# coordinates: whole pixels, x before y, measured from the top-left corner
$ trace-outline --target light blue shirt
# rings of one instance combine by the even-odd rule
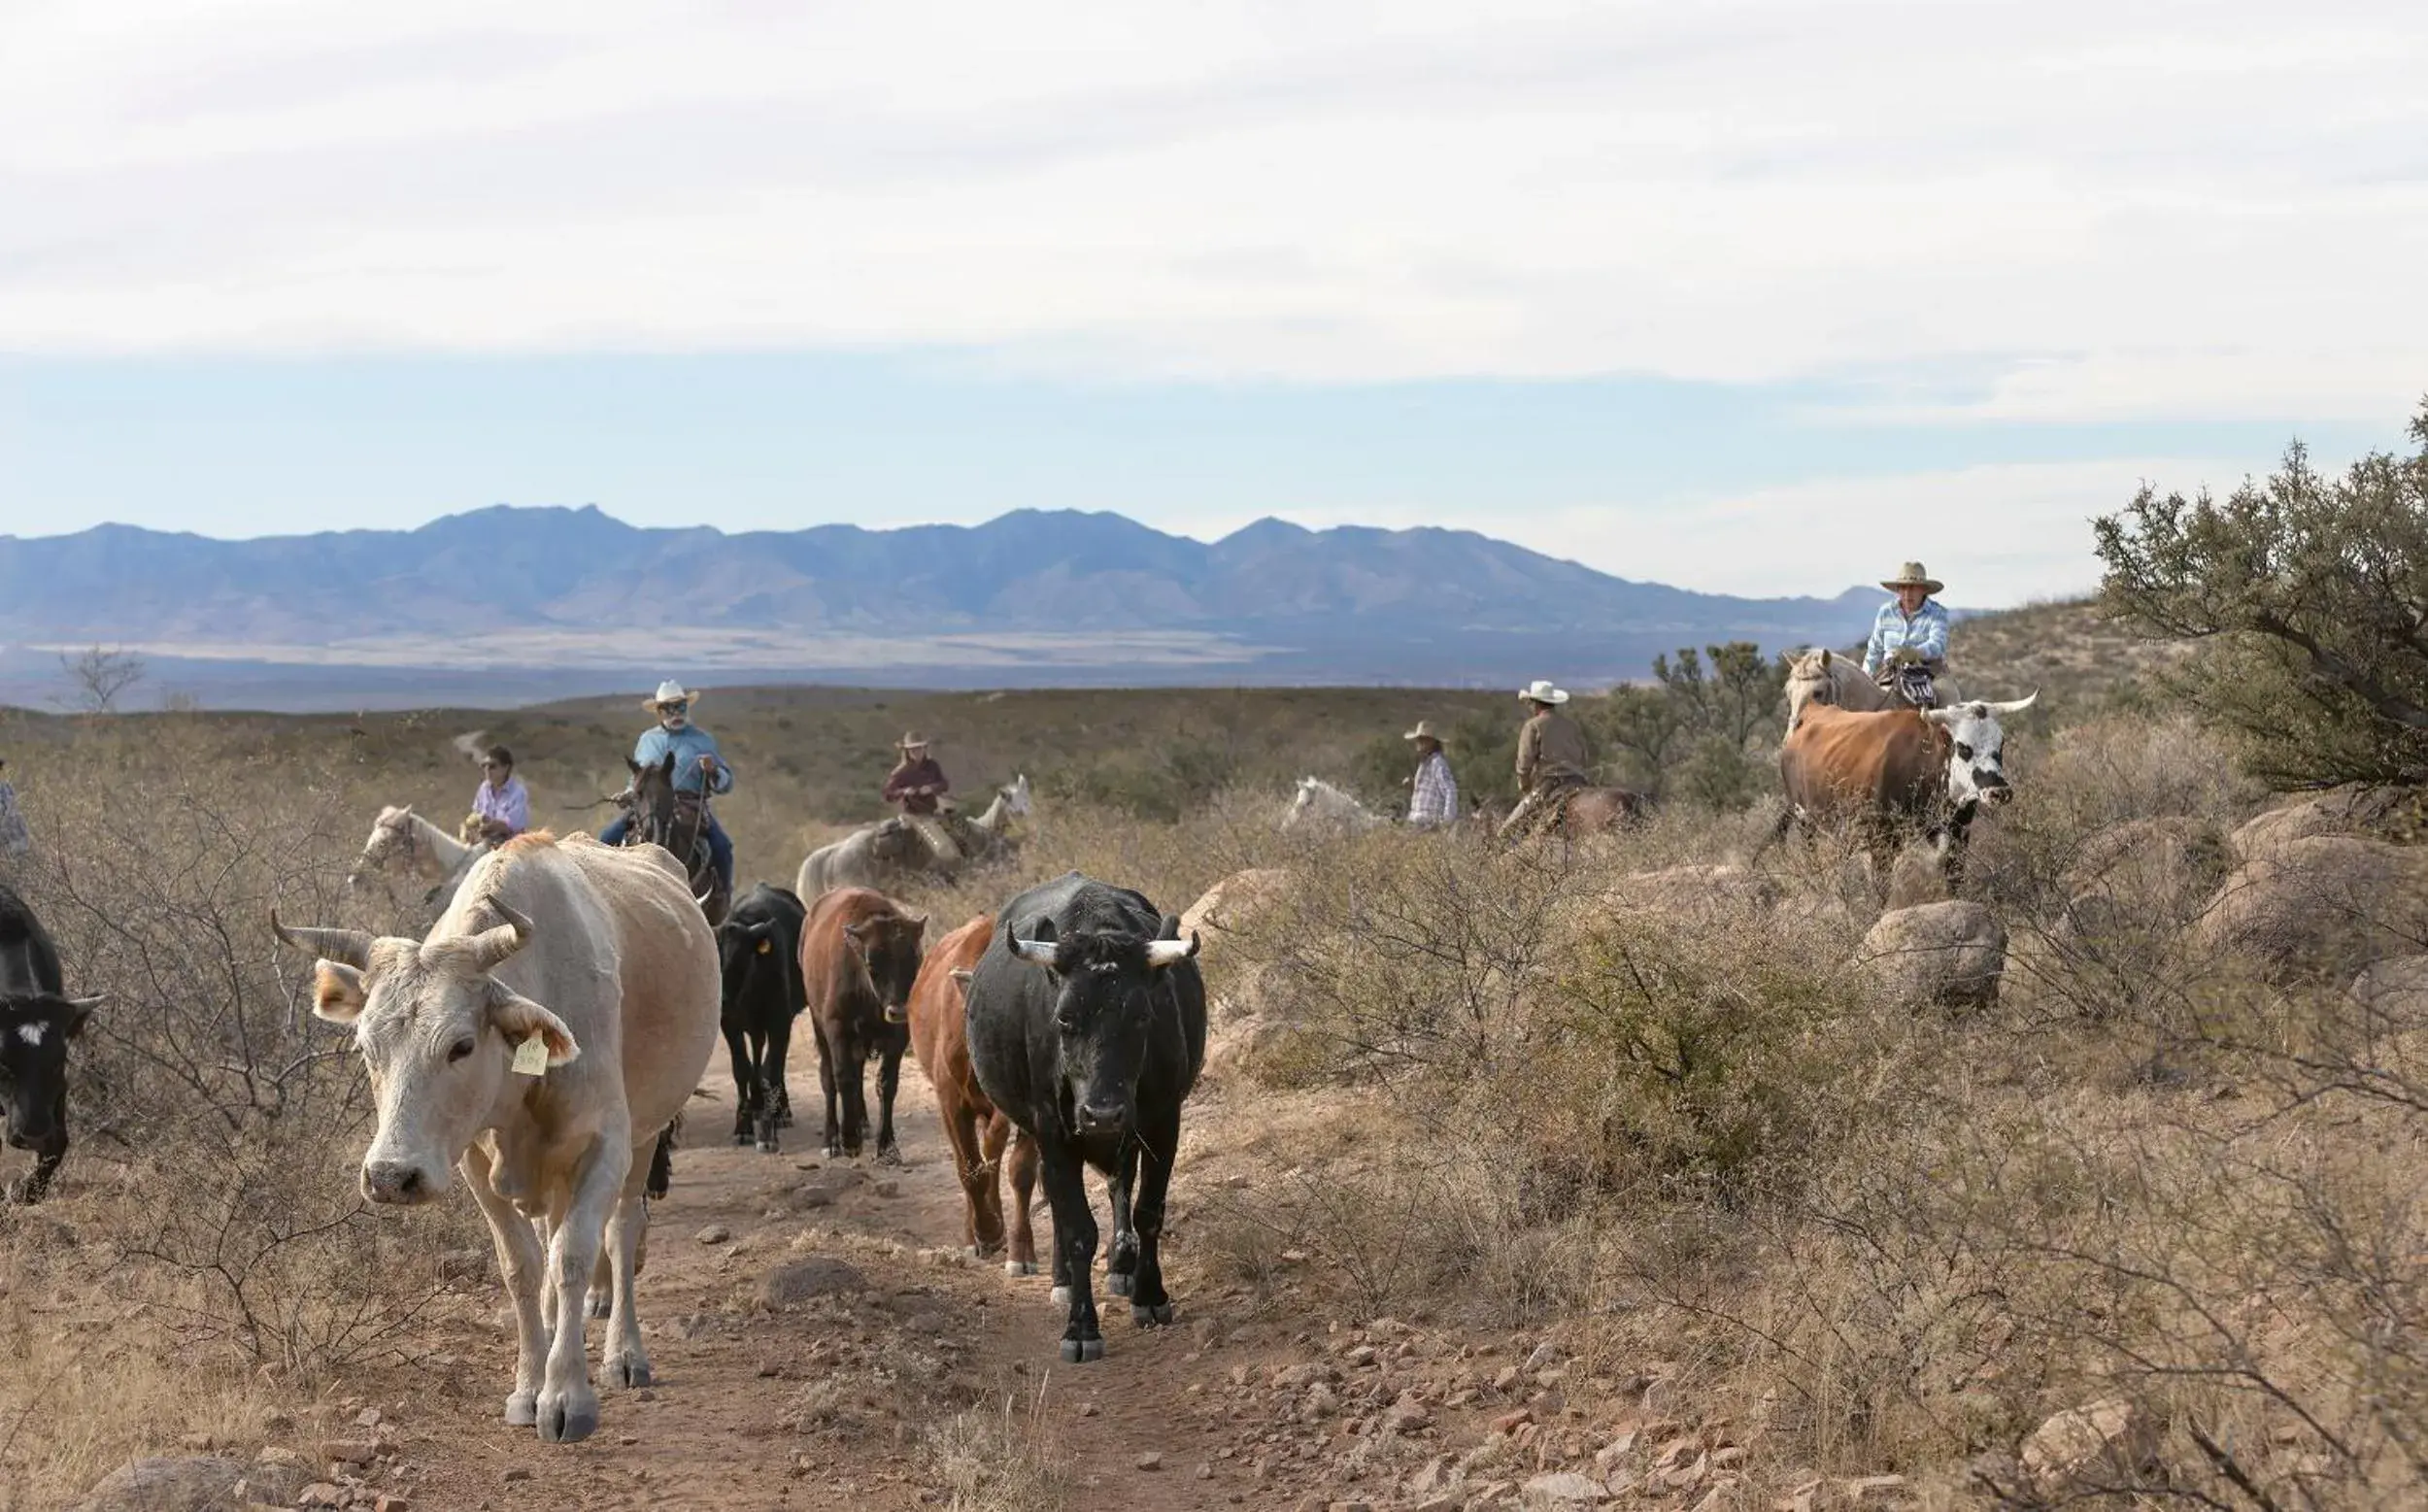
[[[1945,660],[1950,620],[1946,609],[1935,599],[1926,599],[1909,621],[1893,598],[1878,609],[1862,664],[1867,675],[1874,674],[1902,649],[1910,649],[1927,660]]]
[[[717,758],[711,792],[721,794],[731,791],[734,776],[720,755],[715,738],[696,724],[689,723],[672,732],[659,725],[645,731],[634,747],[633,760],[645,768],[660,764],[670,751],[677,756],[673,782],[677,791],[700,791],[703,783],[697,760],[702,755]]]

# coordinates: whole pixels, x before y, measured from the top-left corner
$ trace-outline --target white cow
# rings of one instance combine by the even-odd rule
[[[682,1111],[719,1033],[720,969],[715,940],[675,860],[656,847],[607,848],[584,836],[524,835],[477,862],[425,940],[373,936],[355,930],[274,928],[285,942],[316,952],[315,1014],[353,1026],[372,1078],[379,1126],[361,1164],[360,1187],[372,1202],[413,1205],[439,1197],[457,1169],[489,1220],[519,1329],[518,1370],[505,1420],[555,1443],[579,1440],[596,1428],[599,1409],[586,1367],[583,1301],[605,1237],[613,1289],[601,1371],[610,1383],[637,1388],[651,1379],[632,1294],[649,1162],[634,1157]]]

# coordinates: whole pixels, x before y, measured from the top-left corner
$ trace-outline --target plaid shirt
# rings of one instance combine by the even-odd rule
[[[1421,761],[1415,774],[1408,822],[1412,826],[1427,827],[1455,822],[1457,818],[1457,784],[1445,757],[1438,750],[1428,754]]]
[[[1950,622],[1946,609],[1934,599],[1927,599],[1909,622],[1895,599],[1883,604],[1878,611],[1867,646],[1863,665],[1866,675],[1874,674],[1901,650],[1909,648],[1926,660],[1945,661]]]

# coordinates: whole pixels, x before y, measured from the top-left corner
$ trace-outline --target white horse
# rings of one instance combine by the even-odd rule
[[[1326,830],[1361,834],[1390,822],[1367,808],[1355,796],[1317,777],[1302,777],[1279,827],[1285,832],[1297,830]]]
[[[1012,843],[1010,831],[1011,820],[1029,818],[1033,812],[1032,791],[1026,774],[1016,774],[1011,783],[997,789],[990,805],[979,815],[943,825],[963,853],[965,861],[983,862],[1008,849]],[[965,837],[960,831],[965,828],[975,833]]]
[[[468,846],[406,806],[384,806],[347,881],[348,890],[359,892],[372,878],[423,882],[430,887],[425,898],[443,909],[477,858],[493,848],[486,844]]]
[[[857,886],[885,890],[923,881],[953,882],[964,866],[987,862],[1011,849],[1010,821],[1033,815],[1031,789],[1026,776],[1017,774],[1011,783],[998,789],[990,806],[972,820],[952,816],[935,822],[932,832],[926,823],[898,815],[866,825],[810,854],[796,873],[795,893],[807,903],[836,888]]]
[[[1859,661],[1836,654],[1827,648],[1813,648],[1790,659],[1784,688],[1788,702],[1787,731],[1793,731],[1806,703],[1816,702],[1853,712],[1877,712],[1903,706],[1895,693],[1865,674]],[[1964,700],[1953,678],[1940,678],[1936,690],[1940,707],[1952,707]]]

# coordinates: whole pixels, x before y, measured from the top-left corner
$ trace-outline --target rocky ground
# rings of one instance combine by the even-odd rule
[[[1760,1432],[1697,1411],[1656,1361],[1626,1368],[1573,1361],[1559,1338],[1487,1330],[1429,1317],[1351,1322],[1310,1301],[1322,1289],[1286,1278],[1264,1292],[1214,1286],[1190,1243],[1194,1206],[1237,1197],[1294,1127],[1313,1133],[1341,1111],[1319,1096],[1208,1092],[1193,1107],[1175,1193],[1171,1268],[1182,1320],[1170,1328],[1138,1331],[1108,1310],[1108,1356],[1084,1367],[1061,1364],[1046,1277],[1014,1278],[961,1252],[961,1202],[924,1080],[905,1069],[901,1165],[823,1159],[812,1130],[791,1130],[787,1154],[768,1156],[708,1140],[728,1126],[729,1083],[718,1072],[695,1106],[672,1194],[658,1206],[640,1297],[658,1381],[644,1392],[605,1395],[603,1427],[585,1444],[552,1449],[499,1420],[512,1363],[502,1306],[422,1341],[421,1359],[353,1377],[307,1412],[268,1416],[255,1442],[187,1444],[192,1462],[128,1468],[124,1493],[97,1487],[89,1512],[233,1504],[380,1509],[912,1508],[950,1500],[933,1435],[964,1412],[1040,1437],[1077,1497],[1159,1508],[1450,1509],[1502,1506],[1795,1507],[1895,1503],[1900,1483],[1770,1475],[1758,1499],[1748,1478]],[[469,1287],[493,1288],[486,1255],[465,1255]],[[1309,1263],[1294,1252],[1275,1258],[1285,1277]]]

